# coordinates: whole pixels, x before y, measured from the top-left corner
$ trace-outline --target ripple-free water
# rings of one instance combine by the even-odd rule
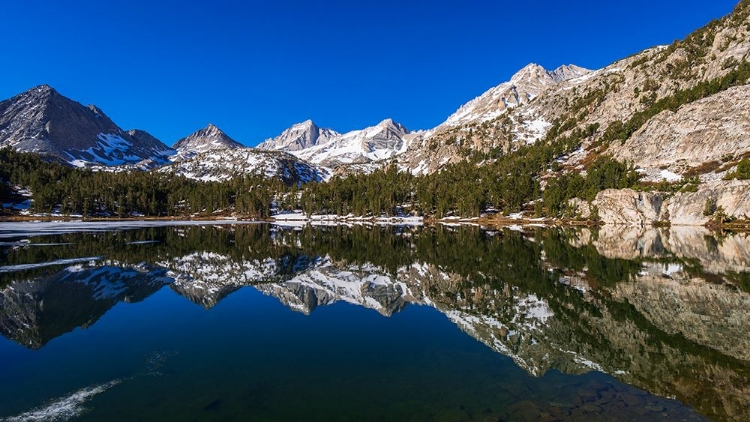
[[[575,234],[539,230],[532,233],[486,232],[473,228],[336,228],[287,231],[263,225],[245,226],[168,227],[28,237],[28,246],[6,246],[0,257],[0,265],[6,267],[99,255],[104,259],[4,272],[0,289],[0,360],[5,364],[0,380],[0,416],[10,420],[230,420],[668,420],[737,419],[750,415],[741,392],[747,390],[748,361],[731,346],[713,345],[699,336],[678,332],[684,320],[665,327],[646,303],[633,305],[623,296],[635,286],[649,291],[662,289],[643,270],[669,261],[665,283],[674,283],[680,274],[675,262],[700,267],[698,256],[687,259],[669,251],[630,259],[606,257],[607,252],[570,241]],[[740,307],[748,302],[741,275],[706,275],[708,289]],[[731,388],[715,385],[709,377],[717,373],[734,383]],[[726,330],[735,334],[750,322],[727,322]],[[732,403],[733,409],[716,409],[715,403]],[[699,284],[697,268],[686,277]],[[61,243],[34,249],[33,243]],[[690,286],[698,295],[702,286]]]

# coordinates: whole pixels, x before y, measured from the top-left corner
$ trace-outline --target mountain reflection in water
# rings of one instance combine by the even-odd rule
[[[643,229],[639,230],[605,227],[597,231],[565,231],[549,229],[486,231],[475,227],[391,228],[356,226],[287,230],[265,225],[167,227],[92,233],[68,233],[8,240],[1,248],[0,267],[103,255],[102,259],[68,265],[0,272],[0,333],[28,349],[39,349],[63,334],[93,325],[119,302],[142,302],[165,286],[208,310],[246,285],[275,298],[292,310],[309,315],[319,307],[342,301],[373,310],[386,317],[415,304],[437,309],[465,333],[511,359],[531,375],[540,376],[552,370],[575,375],[597,370],[658,396],[675,398],[715,420],[750,420],[750,240],[745,234],[716,236],[700,228]]]

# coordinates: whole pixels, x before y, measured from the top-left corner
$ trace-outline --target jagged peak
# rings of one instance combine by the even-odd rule
[[[591,70],[572,64],[562,65],[551,71],[546,70],[544,67],[535,63],[530,63],[522,68],[511,77],[510,82],[515,84],[523,82],[527,82],[533,80],[541,81],[546,80],[551,80],[556,83],[575,78],[591,72]]]
[[[192,135],[211,137],[224,137],[229,138],[224,131],[217,126],[210,122],[206,127],[195,132]]]
[[[523,79],[534,78],[540,77],[548,73],[546,69],[540,65],[534,63],[530,63],[518,71],[511,77],[510,81],[515,82]]]
[[[55,97],[63,97],[54,88],[47,84],[43,84],[31,88],[26,91],[22,93],[17,95],[17,97],[27,97],[43,99],[47,99]]]
[[[591,72],[591,70],[572,64],[562,65],[558,67],[552,71],[547,72],[552,78],[554,80],[559,83],[567,80],[582,76]]]
[[[394,128],[399,131],[405,133],[409,133],[409,131],[406,127],[399,123],[394,121],[392,118],[386,118],[376,125],[376,127],[385,128]]]
[[[207,126],[176,142],[173,146],[174,149],[203,150],[217,148],[240,148],[244,146],[233,139],[213,123],[209,123]]]
[[[31,88],[30,92],[31,91],[42,93],[57,93],[57,92],[54,88],[47,84],[43,84],[35,87]]]
[[[308,119],[304,121],[296,124],[292,126],[311,127],[317,127],[317,125],[310,119]]]

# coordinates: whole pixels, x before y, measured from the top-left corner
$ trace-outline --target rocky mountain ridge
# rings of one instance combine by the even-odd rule
[[[451,164],[466,161],[481,166],[506,162],[501,159],[529,148],[545,149],[545,163],[527,174],[544,191],[547,182],[575,172],[584,176],[597,157],[610,157],[633,165],[646,183],[678,183],[688,177],[697,177],[699,182],[716,184],[696,188],[701,192],[731,184],[720,180],[750,154],[747,93],[750,80],[750,3],[741,1],[732,14],[712,22],[671,45],[653,47],[594,71],[570,64],[550,71],[532,63],[506,81],[462,106],[437,128],[413,133],[389,118],[371,127],[342,134],[330,129],[322,129],[309,120],[295,125],[260,145],[261,150],[245,148],[212,125],[177,142],[177,155],[167,160],[173,150],[157,148],[156,154],[146,158],[137,145],[154,145],[157,140],[143,132],[123,132],[94,106],[87,108],[64,98],[48,87],[39,87],[1,103],[0,140],[16,149],[46,153],[75,166],[127,165],[142,169],[173,163],[163,170],[202,180],[225,180],[246,174],[281,177],[288,183],[325,180],[330,174],[363,173],[394,164],[399,170],[421,175],[437,173]],[[682,210],[656,213],[660,221],[680,224],[699,221],[693,216],[677,219]],[[51,104],[65,103],[63,115],[51,120]],[[622,213],[630,205],[601,199],[605,209],[620,206]],[[739,183],[730,190],[741,198],[750,187]],[[729,217],[742,218],[746,215],[742,206],[733,206]],[[67,134],[72,137],[64,148],[54,142]],[[529,207],[538,198],[523,198]],[[604,219],[624,222],[628,217]]]
[[[37,153],[77,167],[86,167],[98,165],[113,166],[138,163],[145,160],[150,160],[156,164],[163,164],[174,151],[156,139],[150,136],[142,136],[145,132],[125,132],[120,128],[99,109],[94,105],[85,106],[61,95],[49,85],[40,85],[0,103],[0,147],[9,146],[20,151]]]
[[[199,154],[214,150],[243,148],[244,146],[230,137],[216,126],[210,123],[209,125],[177,141],[172,148],[177,151],[179,159],[188,159]]]
[[[310,120],[294,125],[272,140],[268,140],[257,147],[262,149],[277,150],[289,152],[300,158],[320,166],[332,169],[342,166],[355,165],[364,165],[384,161],[403,153],[413,140],[420,135],[411,132],[402,125],[390,119],[385,119],[376,125],[342,134],[329,129],[320,129]]]
[[[268,178],[277,178],[288,184],[299,184],[322,181],[328,177],[328,173],[324,170],[283,151],[269,151],[246,147],[230,137],[215,125],[209,125],[176,142],[174,148],[177,152],[171,163],[158,169],[160,172],[176,174],[191,179],[206,181],[225,181],[236,177],[251,176],[260,176]]]
[[[285,130],[275,138],[269,139],[259,144],[256,148],[268,150],[280,150],[288,152],[298,151],[310,148],[320,144],[325,144],[342,135],[331,129],[323,128],[319,128],[313,121],[309,120],[296,124]]]

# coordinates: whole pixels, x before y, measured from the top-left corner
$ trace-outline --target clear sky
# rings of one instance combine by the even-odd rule
[[[100,0],[96,1],[4,1],[0,10],[3,32],[0,54],[0,98],[7,98],[40,84],[48,83],[64,95],[85,104],[96,104],[123,129],[142,128],[168,144],[212,122],[237,140],[251,147],[291,125],[308,119],[341,132],[363,128],[390,117],[411,129],[433,128],[464,103],[505,80],[530,61],[551,69],[567,63],[595,69],[654,45],[669,43],[730,12],[738,0],[648,0],[606,1],[475,0],[289,1]]]

